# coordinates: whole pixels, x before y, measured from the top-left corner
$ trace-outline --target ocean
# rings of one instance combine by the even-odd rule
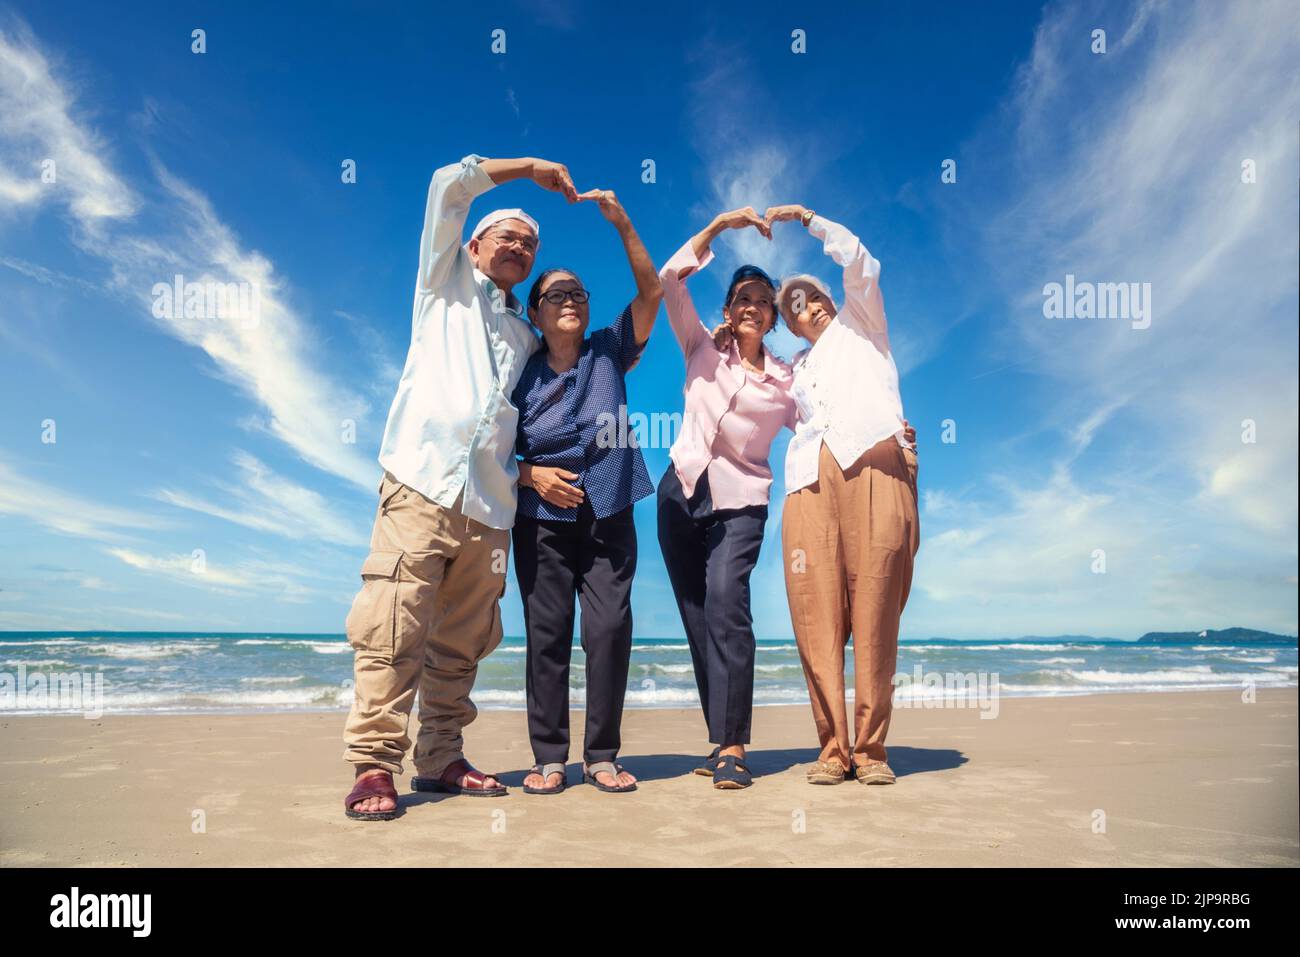
[[[0,714],[85,713],[85,701],[59,696],[75,674],[84,688],[101,687],[98,710],[108,713],[197,713],[344,710],[351,704],[352,655],[343,635],[178,633],[38,633],[0,632]],[[1231,642],[1210,637],[1137,643],[1100,639],[1011,639],[995,641],[924,640],[899,644],[897,704],[961,695],[960,680],[983,682],[999,696],[1052,696],[1122,692],[1167,692],[1297,686],[1297,639]],[[634,643],[627,693],[627,707],[694,707],[698,704],[689,649],[684,639],[638,639]],[[480,709],[522,710],[525,705],[524,638],[510,637],[481,665],[472,699]],[[754,696],[757,706],[808,703],[806,688],[794,640],[758,642]],[[583,652],[575,641],[570,700],[577,707],[584,702]],[[847,685],[852,689],[852,655],[849,651]]]

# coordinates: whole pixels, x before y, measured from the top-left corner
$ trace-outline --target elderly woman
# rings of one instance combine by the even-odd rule
[[[523,601],[527,636],[526,679],[529,734],[536,764],[523,782],[526,794],[556,794],[566,788],[565,767],[569,751],[569,677],[576,595],[581,606],[581,644],[586,656],[586,723],[584,749],[584,780],[604,792],[635,791],[636,779],[616,763],[632,639],[631,586],[638,556],[632,504],[654,490],[638,447],[609,441],[609,423],[626,414],[625,373],[636,363],[652,331],[662,294],[653,263],[613,191],[593,190],[576,198],[595,202],[620,235],[636,282],[637,294],[611,325],[588,335],[589,295],[575,271],[547,269],[530,288],[527,314],[545,341],[528,362],[512,396],[520,414],[516,446],[521,462],[518,512],[512,530],[517,578]]]
[[[743,266],[733,274],[721,311],[730,338],[720,350],[699,317],[683,280],[712,261],[711,243],[722,231],[752,226],[771,239],[770,227],[751,207],[720,214],[671,258],[660,273],[668,315],[686,360],[684,428],[670,449],[671,463],[658,487],[658,536],[691,651],[698,691],[711,742],[717,745],[698,772],[712,777],[715,788],[747,788],[753,780],[744,760],[751,727],[755,646],[748,584],[762,544],[772,475],[768,462],[770,444],[782,427],[794,425],[790,367],[770,352],[762,341],[776,320],[774,282],[757,266]]]
[[[892,784],[896,777],[886,762],[885,740],[890,721],[900,619],[908,597],[919,538],[915,437],[903,417],[897,370],[890,348],[879,279],[880,265],[853,233],[801,206],[789,205],[767,209],[765,222],[799,221],[843,270],[843,306],[837,307],[824,283],[810,275],[789,276],[782,284],[777,304],[790,329],[811,344],[795,357],[793,394],[798,406],[798,423],[786,456],[783,531],[786,582],[792,621],[822,750],[807,779],[813,784],[838,784],[851,772],[863,784]],[[844,651],[851,632],[853,636],[855,671],[854,726],[850,736],[845,702]]]

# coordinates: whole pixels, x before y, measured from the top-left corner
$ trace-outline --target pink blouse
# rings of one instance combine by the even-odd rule
[[[746,370],[734,342],[726,353],[717,350],[685,287],[682,274],[704,268],[714,259],[711,249],[700,262],[689,240],[659,272],[669,319],[686,359],[685,409],[682,428],[669,453],[687,498],[693,494],[700,475],[707,471],[713,509],[731,509],[768,504],[772,474],[768,461],[771,442],[783,426],[794,430],[798,414],[791,394],[792,368],[763,345],[764,373]]]

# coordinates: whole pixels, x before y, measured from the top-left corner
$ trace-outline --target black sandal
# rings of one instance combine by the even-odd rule
[[[719,757],[713,772],[713,784],[716,789],[742,789],[752,785],[752,776],[743,761],[735,756],[728,755]]]
[[[707,776],[712,776],[714,772],[714,768],[719,757],[721,749],[720,746],[714,748],[704,760],[703,764],[694,769],[693,773],[698,775]]]

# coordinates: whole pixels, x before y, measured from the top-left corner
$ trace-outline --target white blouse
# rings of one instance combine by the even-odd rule
[[[795,355],[792,392],[798,409],[798,422],[785,459],[785,490],[788,495],[817,481],[820,449],[823,440],[841,468],[846,469],[878,442],[893,435],[903,447],[909,447],[903,436],[903,414],[897,370],[889,345],[883,300],[878,283],[880,265],[856,236],[844,227],[815,214],[808,225],[809,232],[824,241],[824,251],[843,268],[843,302],[837,314],[813,346]]]

